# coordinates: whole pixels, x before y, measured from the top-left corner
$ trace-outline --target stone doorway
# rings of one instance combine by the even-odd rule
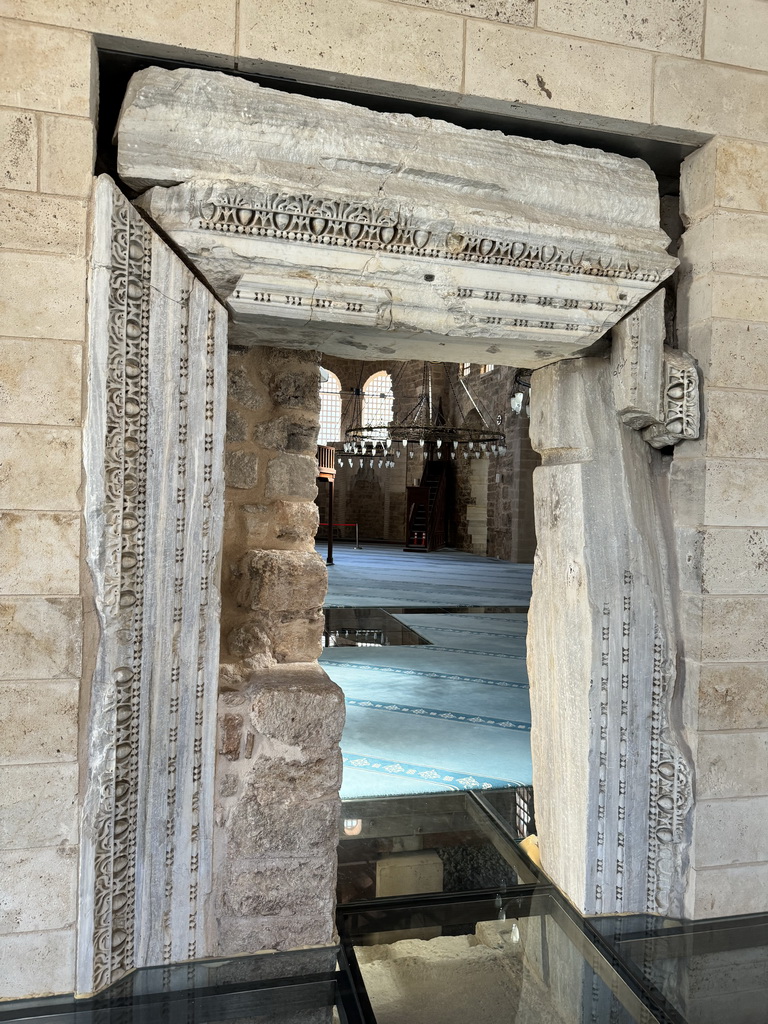
[[[455,223],[478,216],[429,206],[414,173],[399,201],[412,219],[401,222],[388,206],[313,199],[325,171],[305,181],[275,164],[259,169],[265,180],[278,172],[282,191],[244,182],[239,152],[227,149],[229,183],[211,179],[192,150],[174,155],[171,173],[152,165],[170,96],[163,80],[149,74],[136,84],[126,106],[120,174],[137,189],[161,181],[140,204],[229,307],[236,324],[230,370],[234,436],[246,436],[230,459],[230,481],[237,481],[223,550],[225,639],[219,710],[218,826],[204,838],[219,879],[202,910],[206,952],[235,952],[257,932],[275,946],[328,940],[341,714],[339,695],[313,663],[324,571],[309,547],[315,524],[308,502],[315,478],[307,432],[317,411],[308,396],[317,383],[316,344],[331,352],[385,344],[391,357],[441,346],[449,358],[470,358],[479,351],[537,369],[532,418],[545,465],[537,499],[540,545],[537,573],[537,615],[559,628],[536,633],[531,665],[542,686],[538,715],[555,747],[540,750],[540,794],[549,807],[547,869],[584,910],[668,909],[679,894],[690,791],[685,755],[674,735],[674,616],[670,608],[661,457],[650,450],[696,434],[695,372],[688,361],[664,352],[664,318],[657,299],[641,303],[674,268],[659,235],[651,183],[616,157],[585,155],[592,219],[583,239],[571,238],[559,205],[573,192],[578,157],[550,145],[525,142],[516,154],[522,166],[548,166],[552,188],[528,195],[546,228],[533,239],[477,223],[458,231]],[[140,960],[120,959],[138,916],[133,902],[115,887],[115,852],[103,898],[107,937],[118,940],[109,971],[121,970]],[[575,814],[558,845],[553,814],[560,795],[546,768],[564,749],[580,771],[573,778]],[[333,154],[327,193],[351,174],[360,194],[371,194],[364,175],[383,173],[370,154],[358,167]],[[632,819],[632,845],[650,851],[631,872],[623,861],[628,806],[644,810]],[[611,361],[589,353],[599,337],[618,321]],[[617,175],[638,200],[631,214],[610,199]],[[564,679],[552,665],[568,665],[578,683],[552,721]],[[86,927],[81,988],[88,990],[92,943]],[[290,102],[281,93],[271,114],[291,126]],[[391,151],[402,145],[410,124],[394,119]],[[612,514],[599,520],[593,537],[586,521],[601,506]],[[611,560],[606,564],[599,530],[612,532]],[[374,282],[360,284],[360,272],[378,260]],[[639,701],[636,680],[653,679],[652,691]],[[227,91],[215,75],[205,103]],[[264,349],[256,366],[252,344],[282,344]],[[602,173],[606,190],[601,201],[595,183]],[[281,435],[271,437],[276,407]],[[431,228],[420,226],[426,201]],[[276,317],[273,294],[285,298]],[[92,850],[83,871],[94,872]],[[602,855],[589,862],[596,842]]]

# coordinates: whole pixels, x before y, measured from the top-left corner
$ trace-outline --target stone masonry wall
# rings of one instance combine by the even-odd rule
[[[474,365],[466,380],[472,395],[478,403],[490,426],[504,434],[507,454],[489,459],[486,509],[487,519],[487,543],[485,553],[490,557],[516,562],[532,562],[536,545],[533,505],[533,471],[541,459],[531,446],[528,434],[528,417],[524,409],[519,416],[511,411],[510,398],[518,390],[525,392],[524,407],[528,405],[528,391],[514,384],[516,369],[499,365],[487,373],[479,373],[480,367]],[[473,498],[470,476],[472,460],[457,459],[457,501],[458,546],[465,550],[473,550],[468,525],[468,504]],[[471,403],[459,385],[456,391],[459,400],[460,416],[466,416],[471,409]]]
[[[679,340],[699,358],[708,399],[706,449],[681,446],[673,461],[682,551],[681,566],[700,549],[706,594],[695,574],[683,582],[689,591],[687,699],[680,711],[697,746],[701,804],[696,813],[694,913],[741,912],[768,908],[768,873],[762,827],[768,773],[751,771],[765,754],[765,663],[757,623],[765,620],[764,572],[746,558],[766,527],[765,451],[760,424],[767,369],[765,283],[768,145],[765,99],[768,65],[768,6],[761,0],[654,0],[648,3],[555,0],[467,4],[462,0],[404,3],[381,0],[320,0],[302,1],[210,0],[205,19],[190,17],[189,5],[172,0],[162,11],[149,2],[3,0],[0,9],[0,415],[4,435],[0,514],[5,528],[0,567],[0,668],[6,712],[0,743],[0,869],[9,896],[0,913],[0,998],[69,991],[74,983],[78,823],[78,713],[85,586],[80,581],[79,521],[81,386],[87,266],[85,248],[96,107],[95,36],[115,49],[413,100],[437,101],[477,111],[670,139],[714,142],[688,165],[687,216],[718,231],[687,249],[699,312],[682,306],[678,319]],[[719,841],[737,826],[739,843]],[[718,555],[727,540],[736,559]],[[705,524],[701,549],[691,546]]]
[[[82,382],[85,317],[88,198],[92,187],[93,141],[90,35],[34,24],[0,21],[0,288],[0,664],[0,879],[0,998],[73,990],[78,896],[79,812],[78,733],[83,640],[80,552]]]
[[[313,547],[317,524],[315,455],[319,406],[319,364],[315,355],[262,347],[230,351],[226,459],[226,496],[217,791],[217,829],[214,841],[217,949],[224,954],[332,941],[339,786],[341,777],[339,742],[344,716],[342,693],[316,664],[321,648],[326,569]]]
[[[768,908],[768,702],[768,643],[765,626],[768,616],[768,145],[718,138],[693,155],[683,164],[681,209],[686,228],[682,241],[678,325],[680,344],[698,359],[705,380],[703,430],[700,441],[682,446],[673,459],[672,485],[684,604],[681,612],[686,639],[686,701],[681,711],[695,755],[698,780],[694,824],[695,839],[688,897],[688,912],[701,917]]]

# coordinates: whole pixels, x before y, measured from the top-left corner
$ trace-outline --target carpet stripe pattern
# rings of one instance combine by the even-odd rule
[[[503,679],[493,679],[470,675],[461,675],[430,671],[418,665],[407,668],[394,668],[384,665],[371,664],[365,661],[365,670],[367,674],[378,672],[410,677],[417,675],[424,678],[442,679],[458,682],[476,683],[486,685],[524,689],[528,689],[528,682]],[[333,679],[341,684],[344,674],[344,669],[356,675],[358,663],[357,656],[352,655],[347,661],[321,658],[323,667]],[[439,650],[435,653],[446,653]]]
[[[458,714],[453,712],[412,706],[378,702],[367,700],[357,700],[347,697],[346,702],[347,706],[354,706],[389,712],[402,713],[441,719],[447,721],[457,721],[503,728],[530,731],[530,723],[512,721],[466,714]]]
[[[416,779],[444,790],[488,789],[509,786],[509,781],[480,776],[476,774],[402,762],[396,762],[381,758],[373,758],[358,754],[350,753],[343,756],[344,766],[363,771],[382,773],[392,778],[402,775]]]

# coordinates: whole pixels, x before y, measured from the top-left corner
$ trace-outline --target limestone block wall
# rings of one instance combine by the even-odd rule
[[[225,527],[218,752],[216,787],[217,825],[214,838],[215,949],[223,954],[328,942],[332,940],[341,757],[338,745],[344,718],[343,695],[317,665],[324,622],[322,608],[327,582],[325,565],[313,548],[318,519],[315,479],[319,404],[319,363],[316,354],[255,347],[230,351],[226,456]]]
[[[80,564],[81,528],[81,387],[85,330],[86,234],[93,154],[91,75],[92,42],[89,34],[22,22],[2,22],[0,30],[0,242],[0,557],[0,842],[0,997],[73,990],[79,847],[78,728],[83,629]]]
[[[0,596],[2,619],[0,671],[6,711],[0,738],[0,870],[8,896],[0,911],[0,998],[73,989],[78,825],[78,701],[83,613],[79,515],[82,348],[85,327],[87,198],[91,188],[96,87],[94,45],[352,89],[373,95],[440,102],[462,109],[673,140],[716,141],[690,162],[684,183],[685,216],[703,226],[686,244],[691,300],[678,315],[679,340],[700,359],[707,399],[704,441],[694,450],[677,449],[673,472],[681,567],[687,567],[686,700],[681,708],[699,769],[690,909],[697,914],[762,910],[768,906],[768,871],[762,827],[765,790],[755,771],[765,756],[764,654],[757,624],[764,617],[761,560],[752,560],[766,522],[762,401],[768,364],[764,267],[768,148],[765,96],[768,79],[768,6],[760,0],[660,0],[628,4],[621,0],[540,0],[392,2],[385,0],[210,0],[203,20],[177,0],[164,5],[116,0],[1,0],[0,17],[0,418],[2,425]],[[738,841],[719,840],[733,826]]]
[[[487,495],[485,515],[487,532],[483,553],[491,557],[517,562],[533,562],[536,544],[533,504],[533,470],[542,461],[531,445],[528,432],[529,422],[525,407],[519,416],[512,412],[510,399],[517,390],[525,391],[524,408],[528,403],[528,391],[515,385],[515,367],[497,366],[487,373],[479,373],[480,367],[473,367],[467,379],[471,394],[478,400],[490,426],[504,433],[506,454],[491,458],[488,464]],[[461,497],[458,503],[458,543],[464,550],[472,550],[467,522],[473,496],[469,478],[473,462],[460,459],[457,463],[457,492]],[[467,396],[457,387],[461,416],[466,416],[472,405]]]
[[[672,463],[682,587],[686,595],[684,622],[688,636],[686,720],[694,740],[698,781],[689,911],[699,917],[733,913],[768,906],[768,836],[765,825],[768,802],[768,640],[765,627],[768,616],[768,179],[768,146],[740,140],[716,139],[688,159],[683,167],[682,210],[686,228],[681,249],[680,343],[697,357],[705,378],[704,432],[700,441],[680,449]]]

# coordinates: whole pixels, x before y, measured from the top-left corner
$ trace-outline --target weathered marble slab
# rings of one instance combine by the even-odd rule
[[[678,596],[666,491],[660,458],[616,415],[611,364],[606,358],[591,358],[550,366],[534,374],[531,392],[531,441],[543,458],[534,475],[537,546],[529,621],[528,664],[531,691],[533,777],[543,868],[585,914],[632,913],[681,914],[691,837],[692,765],[686,742],[676,724],[680,719]]]
[[[612,333],[611,365],[615,406],[618,414],[626,424],[638,430],[662,419],[662,388],[663,352],[665,341],[664,291],[660,289],[633,310],[631,314],[617,324]]]
[[[279,92],[219,73],[149,68],[132,78],[118,128],[120,175],[137,188],[154,186],[140,204],[197,267],[235,317],[235,340],[313,348],[345,356],[455,360],[492,355],[495,363],[534,367],[586,351],[673,271],[677,261],[666,253],[667,237],[659,228],[658,186],[644,162],[582,148],[465,129],[435,120],[375,112],[343,103]]]
[[[223,447],[226,404],[226,312],[126,200],[105,175],[96,186],[90,290],[89,393],[85,438],[87,555],[100,634],[93,673],[87,725],[87,772],[84,799],[77,986],[81,994],[101,989],[131,969],[206,955],[206,898],[211,889],[215,739],[219,638],[219,570],[223,509]]]
[[[687,352],[665,346],[664,291],[660,289],[643,302],[612,331],[611,367],[615,408],[624,423],[642,432],[643,437],[652,447],[661,448],[699,437],[700,426],[700,393],[697,363]]]

